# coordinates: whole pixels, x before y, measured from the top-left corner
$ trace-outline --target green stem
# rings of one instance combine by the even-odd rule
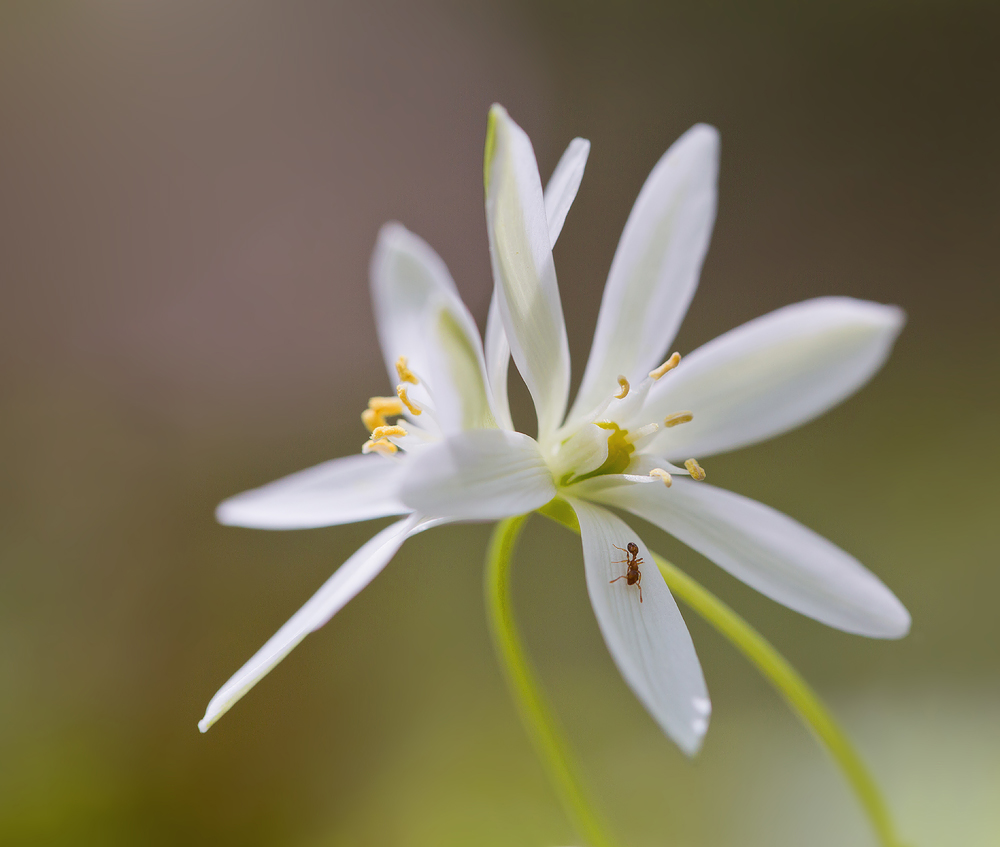
[[[830,754],[863,807],[883,847],[901,847],[901,842],[897,839],[886,804],[874,780],[846,735],[825,707],[817,694],[780,653],[754,628],[742,617],[693,579],[654,552],[653,556],[670,590],[731,642],[774,687]]]
[[[610,847],[615,843],[596,816],[582,788],[578,768],[562,736],[552,712],[542,694],[520,640],[513,616],[511,589],[511,566],[513,549],[527,515],[502,520],[495,529],[488,548],[486,563],[485,596],[492,638],[497,655],[524,724],[568,815],[581,835],[594,847]]]
[[[776,689],[793,711],[826,749],[860,802],[878,837],[881,847],[904,847],[896,836],[886,804],[874,780],[847,737],[814,691],[780,653],[742,617],[692,578],[654,552],[653,556],[670,590],[709,623],[741,652]],[[579,524],[570,506],[557,498],[538,511],[579,534]]]

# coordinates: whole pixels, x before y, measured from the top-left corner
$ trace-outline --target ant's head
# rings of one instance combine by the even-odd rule
[[[630,555],[634,556],[638,554],[639,550],[637,546],[634,542],[629,542],[627,545],[627,550]]]

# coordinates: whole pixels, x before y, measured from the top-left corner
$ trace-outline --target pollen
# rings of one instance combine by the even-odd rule
[[[679,364],[681,357],[678,352],[674,352],[666,361],[657,368],[649,372],[649,377],[654,380],[658,380],[668,372],[673,369]]]
[[[375,428],[371,434],[371,440],[376,442],[383,439],[391,437],[405,437],[408,433],[404,427],[396,425],[388,425]]]
[[[408,398],[406,386],[402,383],[397,386],[397,393],[399,401],[415,416],[422,414],[422,409],[416,405]]]
[[[668,428],[689,422],[693,419],[693,414],[689,411],[681,411],[667,415],[664,421],[664,427]]]
[[[665,486],[665,487],[670,488],[672,484],[672,478],[669,472],[660,468],[655,468],[650,471],[648,476],[661,479]]]
[[[362,447],[362,453],[366,454],[372,452],[376,452],[386,456],[391,455],[397,452],[398,448],[386,439],[382,438],[377,440],[370,440],[364,443]]]
[[[615,395],[615,399],[623,399],[628,395],[630,388],[629,380],[623,375],[618,376],[618,382],[621,389],[620,393]]]
[[[370,431],[387,424],[386,416],[396,416],[402,414],[403,406],[400,400],[395,397],[381,397],[377,396],[369,398],[367,409],[362,412],[361,419],[366,428]]]
[[[690,458],[684,462],[684,465],[693,480],[700,481],[704,480],[706,477],[706,473],[695,458]]]
[[[420,384],[415,374],[409,369],[407,363],[408,361],[406,356],[400,356],[396,363],[396,370],[401,383]]]

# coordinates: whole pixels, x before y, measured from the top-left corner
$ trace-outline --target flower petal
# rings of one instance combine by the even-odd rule
[[[664,731],[690,756],[696,753],[706,732],[711,708],[704,677],[687,628],[672,596],[646,547],[622,520],[600,507],[573,498],[571,502],[580,523],[588,591],[602,633],[611,655],[629,686]],[[625,548],[630,541],[638,545],[640,558],[646,560],[641,567],[642,603],[638,588],[627,584],[625,580],[609,582],[626,573],[625,554],[615,547]]]
[[[485,160],[486,213],[497,302],[513,358],[533,398],[538,419],[540,440],[547,438],[560,423],[565,410],[569,383],[569,353],[565,325],[558,291],[540,178],[530,140],[498,104],[490,110]]]
[[[580,138],[573,138],[556,167],[544,190],[544,208],[548,226],[550,245],[554,247],[565,221],[566,217],[580,186],[591,146],[588,140]]]
[[[869,637],[898,638],[909,632],[910,616],[898,599],[880,580],[853,557],[803,525],[761,503],[707,484],[676,477],[669,491],[661,486],[625,486],[591,494],[595,499],[626,510],[662,528],[760,592],[790,608],[833,627]]]
[[[465,432],[450,437],[430,448],[409,463],[401,490],[401,498],[406,505],[423,514],[470,520],[488,520],[526,513],[545,504],[555,496],[555,488],[550,473],[535,441],[522,433],[497,429]]]
[[[482,344],[475,322],[462,302],[444,263],[428,244],[398,223],[388,223],[380,231],[371,266],[371,287],[379,339],[392,385],[398,382],[396,362],[401,355],[407,357],[410,368],[428,382],[428,386],[413,386],[410,395],[419,405],[430,403],[432,398],[424,389],[432,392],[435,417],[444,433],[495,425],[487,386]]]
[[[499,426],[509,430],[514,429],[509,407],[508,394],[508,370],[510,358],[510,347],[506,335],[495,292],[489,305],[485,336],[485,352],[487,373],[495,404],[495,410]]]
[[[694,294],[715,219],[718,164],[718,132],[712,127],[700,123],[689,130],[668,149],[649,175],[628,218],[609,273],[586,371],[569,417],[575,419],[586,415],[614,390],[618,374],[623,374],[635,385],[660,363],[674,338]]]
[[[440,520],[423,520],[414,514],[382,530],[358,550],[333,574],[305,605],[288,620],[242,668],[234,674],[210,701],[204,717],[199,723],[199,729],[204,732],[238,701],[264,676],[310,633],[323,625],[378,574],[395,554],[406,538],[444,522]]]
[[[216,510],[216,518],[222,524],[264,529],[286,530],[330,526],[407,513],[411,510],[401,503],[397,494],[403,463],[374,454],[364,455],[359,454],[325,462],[225,500]]]
[[[842,297],[826,297],[790,305],[749,322],[713,340],[684,358],[677,368],[653,385],[641,416],[654,419],[679,410],[692,410],[694,420],[662,431],[646,450],[679,459],[730,450],[788,431],[825,412],[861,387],[883,365],[905,320],[902,311],[896,307]]]
[[[590,142],[581,138],[575,138],[563,154],[544,191],[544,204],[549,231],[550,243],[554,247],[563,226],[566,216],[579,188],[590,149]],[[510,351],[495,292],[490,302],[485,335],[485,348],[487,372],[495,401],[495,412],[500,426],[507,429],[513,429],[509,411],[507,383]]]

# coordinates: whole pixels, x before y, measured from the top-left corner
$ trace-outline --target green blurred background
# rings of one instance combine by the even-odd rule
[[[888,366],[857,396],[819,421],[775,441],[705,462],[713,481],[783,509],[859,556],[897,592],[915,619],[908,639],[881,644],[832,631],[758,596],[672,540],[642,526],[643,538],[718,592],[768,635],[832,704],[885,789],[903,833],[916,845],[1000,843],[1000,651],[998,647],[998,237],[1000,222],[998,6],[971,2],[681,3],[188,3],[4,3],[0,10],[0,436],[0,843],[15,845],[558,845],[577,841],[531,751],[490,652],[480,591],[487,526],[438,529],[412,540],[370,587],[291,656],[204,737],[195,727],[210,696],[375,528],[367,525],[283,534],[221,528],[212,519],[221,498],[361,446],[366,397],[388,392],[370,311],[365,270],[379,224],[395,218],[432,242],[482,326],[491,286],[482,201],[481,161],[487,106],[500,100],[532,137],[544,176],[574,134],[592,139],[591,163],[555,253],[577,380],[581,374],[609,263],[633,199],[657,157],[694,121],[711,121],[723,134],[719,216],[701,285],[677,344],[682,353],[765,310],[824,293],[902,304],[910,320]],[[712,630],[687,614],[716,708],[703,753],[692,763],[670,745],[626,689],[605,651],[585,594],[578,539],[537,518],[524,535],[516,572],[516,604],[527,642],[600,806],[627,845],[867,845],[872,838],[832,765],[765,683]]]

